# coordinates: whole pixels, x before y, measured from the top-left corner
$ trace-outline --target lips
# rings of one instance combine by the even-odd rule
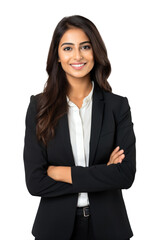
[[[74,64],[69,64],[75,69],[82,69],[86,63],[72,63]]]

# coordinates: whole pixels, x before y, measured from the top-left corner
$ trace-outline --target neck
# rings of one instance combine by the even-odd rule
[[[86,80],[80,80],[69,81],[69,87],[68,96],[69,98],[82,99],[87,96],[90,92],[92,88],[92,83],[90,79]]]

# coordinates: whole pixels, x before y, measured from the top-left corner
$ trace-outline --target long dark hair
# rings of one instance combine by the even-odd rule
[[[36,118],[37,122],[36,128],[36,132],[38,140],[42,140],[45,146],[51,137],[55,136],[55,128],[59,119],[68,112],[68,106],[67,102],[66,97],[68,90],[69,84],[66,78],[65,72],[58,61],[58,49],[59,43],[63,35],[66,31],[72,27],[76,27],[82,29],[88,37],[90,39],[93,51],[94,59],[94,66],[90,73],[91,80],[96,81],[100,87],[107,91],[112,92],[111,86],[109,84],[107,80],[111,72],[111,67],[110,63],[108,59],[107,52],[105,45],[95,25],[88,19],[82,16],[78,15],[72,15],[74,16],[65,17],[59,22],[54,31],[48,55],[47,64],[46,70],[49,76],[44,88],[43,92],[39,95],[37,109],[37,114]]]

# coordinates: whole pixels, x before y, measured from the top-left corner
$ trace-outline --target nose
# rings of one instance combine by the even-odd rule
[[[81,49],[75,49],[74,54],[74,59],[77,60],[81,60],[82,58],[82,54],[80,50]]]

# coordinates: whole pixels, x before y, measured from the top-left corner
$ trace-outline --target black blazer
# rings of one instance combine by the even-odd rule
[[[131,238],[133,235],[128,218],[121,190],[130,188],[134,180],[136,169],[136,160],[135,137],[128,98],[107,92],[100,88],[96,82],[93,93],[92,115],[90,145],[89,167],[75,166],[70,139],[67,114],[60,119],[56,128],[56,133],[55,137],[51,139],[46,148],[42,143],[37,141],[35,128],[36,126],[36,103],[40,94],[31,96],[25,120],[26,126],[24,148],[24,160],[27,188],[31,195],[42,197],[40,203],[32,230],[32,234],[38,238],[48,240],[70,240],[74,225],[78,194],[80,192],[88,192],[92,222],[95,236],[97,240],[117,240]],[[71,171],[73,184],[63,182],[54,180],[47,175],[46,171],[49,165],[60,166],[71,166]],[[107,165],[110,155],[114,148],[119,145],[124,150],[125,156],[123,163]]]

